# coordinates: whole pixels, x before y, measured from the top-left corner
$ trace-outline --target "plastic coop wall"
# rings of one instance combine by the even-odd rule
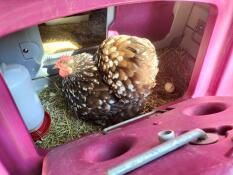
[[[196,59],[196,63],[190,84],[187,94],[187,98],[200,96],[215,95],[223,95],[233,96],[233,68],[233,44],[232,46],[233,38],[233,1],[227,0],[197,0],[200,2],[209,3],[213,5],[210,9],[208,18],[200,47]],[[0,131],[0,175],[15,174],[41,174],[43,157],[35,147],[21,119],[14,103],[5,85],[3,80],[0,75]],[[15,0],[9,1],[0,1],[0,19],[1,23],[0,34],[1,37],[19,30],[30,27],[49,20],[82,12],[100,8],[138,2],[146,2],[146,0],[103,0],[99,1],[79,0],[62,1],[58,0],[45,1],[41,0],[35,1],[27,0],[23,1]]]
[[[108,9],[108,35],[125,34],[137,35],[139,36],[146,37],[155,42],[156,48],[160,48],[176,46],[180,46],[185,49],[195,58],[196,58],[201,41],[204,31],[205,25],[207,21],[208,17],[209,5],[201,3],[187,2],[149,2],[151,3],[137,4],[131,4]]]
[[[41,65],[42,57],[44,52],[43,51],[42,43],[38,27],[34,26],[27,29],[20,31],[14,33],[1,38],[0,39],[0,65],[1,63],[12,64],[21,64],[25,66],[29,71],[32,77],[35,77]]]

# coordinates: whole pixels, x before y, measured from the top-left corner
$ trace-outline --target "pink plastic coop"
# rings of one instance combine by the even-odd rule
[[[198,145],[189,144],[162,157],[138,168],[129,174],[184,174],[227,175],[232,173],[233,155],[233,123],[233,68],[233,0],[190,0],[186,1],[178,0],[162,1],[152,0],[79,0],[61,1],[55,0],[49,1],[12,0],[0,3],[1,20],[0,37],[7,36],[15,32],[44,22],[53,19],[102,8],[108,8],[107,35],[126,34],[136,35],[150,38],[157,47],[164,47],[176,42],[181,38],[180,44],[190,52],[196,59],[195,65],[189,86],[184,96],[173,103],[160,107],[165,110],[168,106],[171,110],[160,115],[154,114],[148,117],[123,126],[104,134],[100,133],[84,137],[78,140],[47,150],[38,149],[34,144],[21,118],[14,102],[2,77],[0,77],[0,175],[6,175],[15,174],[19,175],[36,174],[50,175],[75,174],[107,174],[108,170],[158,145],[157,133],[162,130],[172,130],[178,135],[190,130],[198,128],[215,135],[217,139],[210,144]],[[192,16],[191,10],[197,10],[197,16]],[[202,24],[206,24],[203,31]],[[192,21],[187,22],[192,17]]]

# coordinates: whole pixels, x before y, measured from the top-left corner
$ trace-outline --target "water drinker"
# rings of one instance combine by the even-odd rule
[[[48,129],[50,124],[50,120],[48,115],[44,110],[40,100],[35,90],[33,89],[31,77],[29,71],[23,65],[17,64],[11,64],[7,65],[3,62],[0,67],[0,72],[1,72],[11,94],[22,117],[25,124],[27,128],[35,141],[44,135]]]

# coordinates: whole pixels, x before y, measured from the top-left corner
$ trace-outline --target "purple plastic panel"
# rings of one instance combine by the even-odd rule
[[[3,172],[7,170],[10,174],[24,175],[31,174],[33,175],[40,174],[41,169],[42,157],[38,154],[34,144],[33,143],[22,120],[14,102],[2,77],[0,73],[0,133],[0,163],[2,164],[2,168],[0,165],[0,175],[4,174]]]
[[[196,97],[212,95],[217,95],[216,92],[218,88],[220,82],[223,77],[225,68],[229,61],[230,53],[233,41],[233,1],[223,0],[216,0],[212,2],[215,3],[216,8],[211,8],[207,24],[198,55],[196,64],[194,69],[192,78],[187,92],[189,96]],[[220,95],[224,95],[232,93],[230,89],[232,86],[230,82],[229,83],[225,82],[228,84],[224,84],[225,88],[226,89],[230,90],[229,92],[225,92]],[[232,83],[233,79],[232,78],[230,79]]]
[[[225,66],[224,73],[223,73],[217,90],[216,95],[221,96],[233,96],[233,46],[231,52],[229,56],[229,60]],[[233,26],[232,29],[233,31]]]
[[[197,128],[203,129],[207,132],[215,133],[220,137],[217,143],[206,145],[188,145],[164,156],[132,172],[131,174],[166,174],[179,175],[183,174],[202,175],[228,175],[232,173],[233,153],[232,147],[233,127],[232,121],[233,107],[233,97],[203,97],[189,100],[173,106],[175,109],[163,114],[146,119],[108,133],[105,135],[92,135],[56,148],[50,151],[44,159],[42,175],[60,175],[65,174],[69,175],[78,174],[83,174],[87,175],[96,174],[105,174],[108,169],[159,144],[157,133],[162,130],[174,130],[176,134],[180,134],[186,131]]]
[[[1,161],[0,164],[0,174],[3,175],[10,175],[9,170],[8,172],[6,168],[2,163]]]
[[[109,28],[109,33],[113,33],[124,34],[134,35],[148,38],[153,41],[157,41],[162,39],[169,33],[173,20],[173,14],[174,2],[150,2],[148,3],[141,3],[125,5],[116,7],[115,18],[113,22]]]
[[[158,144],[156,138],[156,132],[163,129],[173,129],[178,132],[198,127],[205,128],[207,127],[220,134],[220,142],[202,147],[198,146],[187,146],[144,167],[133,173],[144,174],[153,173],[158,170],[162,174],[166,174],[171,170],[175,174],[186,174],[192,170],[192,174],[225,174],[229,174],[232,167],[232,143],[230,138],[233,136],[231,131],[225,137],[222,133],[231,127],[233,110],[232,107],[232,98],[209,97],[187,101],[177,105],[177,109],[167,113],[158,118],[152,118],[132,125],[120,130],[117,132],[113,132],[105,136],[99,135],[93,135],[54,149],[45,158],[44,163],[43,174],[73,174],[94,174],[103,173],[106,169],[115,165],[126,159]],[[228,95],[232,96],[232,61],[233,57],[231,51],[231,57],[229,50],[232,43],[233,29],[232,31],[233,17],[233,1],[229,0],[196,0],[196,2],[202,2],[209,3],[214,5],[210,11],[209,19],[207,24],[190,85],[185,98],[212,95]],[[35,147],[21,119],[13,101],[1,77],[0,78],[0,148],[0,160],[3,166],[0,166],[0,172],[3,174],[8,172],[12,174],[36,174],[40,173],[41,158],[35,149]],[[56,18],[86,11],[114,5],[118,5],[139,2],[153,2],[149,0],[73,0],[65,1],[53,0],[49,1],[41,0],[34,1],[28,0],[9,0],[0,2],[0,19],[1,23],[0,36]],[[226,108],[223,112],[210,115],[196,116],[209,111],[217,111]],[[197,108],[194,106],[204,102],[208,104]],[[184,114],[183,109],[190,107]],[[213,105],[209,109],[207,105]]]

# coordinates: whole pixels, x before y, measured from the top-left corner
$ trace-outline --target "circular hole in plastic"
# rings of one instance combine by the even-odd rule
[[[98,142],[91,145],[84,151],[84,159],[89,162],[100,162],[110,160],[122,155],[131,149],[131,148],[134,144],[136,140],[134,137],[128,136],[130,137],[125,137],[109,138],[109,140],[106,140],[106,139],[102,142],[100,142],[100,139]]]
[[[227,105],[223,103],[221,103],[215,102],[217,103],[205,103],[191,107],[189,108],[184,111],[185,114],[191,116],[196,116],[209,115],[221,112],[227,109]]]
[[[205,128],[201,130],[205,131],[207,133],[217,133],[217,129],[215,128]]]
[[[222,126],[217,130],[219,131],[217,131],[219,135],[226,136],[227,136],[227,132],[233,129],[233,126],[227,125],[226,126]]]

